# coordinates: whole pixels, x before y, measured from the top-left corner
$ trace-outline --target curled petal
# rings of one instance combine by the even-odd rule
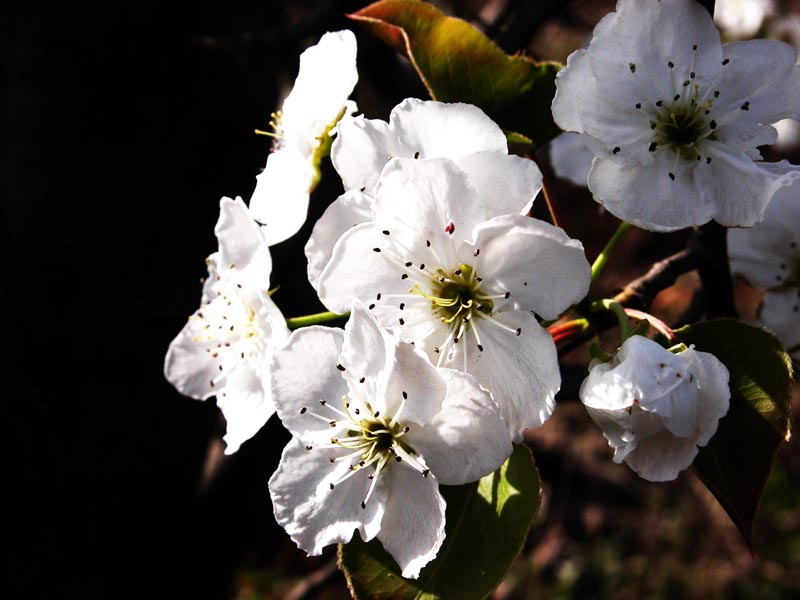
[[[398,465],[393,465],[391,471],[387,476],[386,507],[377,537],[400,566],[403,577],[416,579],[421,569],[435,558],[444,540],[445,510],[446,504],[438,490],[438,483],[433,476],[423,477],[418,471]]]

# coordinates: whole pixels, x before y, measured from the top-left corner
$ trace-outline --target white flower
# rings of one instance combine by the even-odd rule
[[[795,67],[796,49],[774,40],[751,40],[721,45],[711,18],[700,4],[692,0],[633,1],[619,0],[616,11],[604,17],[596,27],[588,49],[574,52],[557,78],[557,92],[552,105],[554,118],[562,129],[582,133],[596,156],[587,183],[595,198],[614,215],[639,227],[656,231],[669,231],[705,223],[712,219],[725,226],[750,226],[761,220],[765,206],[775,190],[797,176],[797,172],[778,175],[764,166],[757,146],[774,143],[777,132],[769,125],[785,117],[797,118],[800,113],[800,70]]]
[[[714,11],[714,21],[727,37],[738,39],[752,37],[757,33],[766,17],[773,14],[775,8],[772,0],[716,0]]]
[[[592,419],[600,426],[611,447],[615,449],[614,462],[625,461],[639,476],[650,481],[667,481],[675,479],[681,471],[691,465],[700,447],[707,445],[716,431],[719,419],[728,412],[730,395],[728,370],[714,355],[690,348],[674,354],[648,338],[636,335],[627,339],[612,360],[607,363],[593,361],[589,374],[581,386],[580,397]]]
[[[729,252],[732,271],[742,274],[750,283],[759,288],[765,288],[766,292],[758,314],[759,323],[772,331],[790,351],[795,358],[800,358],[800,247],[800,182],[777,192],[768,205],[763,222],[749,229],[732,229],[728,231]]]
[[[332,312],[346,311],[353,297],[364,300],[386,326],[400,325],[405,339],[414,341],[436,364],[469,372],[493,394],[515,440],[521,439],[523,428],[540,426],[552,413],[560,379],[555,346],[549,333],[539,325],[533,313],[551,320],[587,294],[591,272],[580,242],[569,238],[559,227],[515,214],[487,219],[480,192],[465,172],[449,159],[414,160],[398,158],[387,164],[376,187],[371,220],[349,229],[335,245],[331,259],[316,285],[321,300]]]
[[[356,105],[348,99],[358,79],[356,64],[356,38],[350,30],[324,34],[318,43],[301,53],[299,72],[292,90],[285,100],[281,111],[274,115],[275,145],[264,170],[257,178],[256,187],[249,204],[253,217],[262,225],[267,245],[273,245],[290,237],[300,229],[306,219],[310,192],[316,184],[319,177],[320,152],[327,151],[333,127],[341,116],[356,111]]]
[[[330,206],[316,224],[306,247],[309,280],[315,284],[331,256],[333,245],[349,227],[369,220],[375,185],[386,163],[392,158],[415,158],[420,160],[446,158],[453,160],[479,189],[488,216],[526,213],[541,188],[542,174],[534,162],[508,153],[506,136],[497,124],[476,106],[460,103],[449,104],[408,98],[392,109],[388,122],[357,117],[344,117],[340,123],[331,153],[331,159],[343,182],[346,192]]]
[[[273,346],[286,340],[289,334],[283,316],[268,295],[271,260],[269,250],[258,227],[248,213],[248,209],[241,199],[222,198],[220,202],[220,216],[215,229],[220,249],[207,258],[209,275],[204,284],[201,305],[169,346],[164,365],[165,377],[183,394],[200,400],[214,395],[227,423],[226,454],[234,453],[242,443],[254,435],[274,412],[272,399],[260,372]]]
[[[568,180],[575,184],[583,187],[587,186],[587,177],[595,155],[586,143],[586,137],[576,133],[564,132],[552,140],[549,145],[549,151],[550,161],[557,176]]]
[[[398,563],[404,577],[416,578],[421,568],[436,556],[444,538],[445,502],[438,490],[439,484],[458,485],[477,480],[497,469],[513,451],[506,427],[489,395],[468,375],[447,369],[435,369],[423,354],[400,339],[397,331],[384,331],[362,305],[356,302],[345,330],[315,326],[295,331],[286,346],[274,354],[270,371],[278,415],[294,437],[283,452],[280,464],[268,483],[276,518],[299,547],[315,556],[328,544],[349,542],[356,528],[365,542],[377,537]]]

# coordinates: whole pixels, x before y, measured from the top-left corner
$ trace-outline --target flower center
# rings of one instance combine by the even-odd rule
[[[717,126],[716,122],[708,117],[713,103],[711,99],[699,101],[699,86],[692,84],[690,94],[688,86],[674,96],[673,101],[667,105],[663,101],[658,102],[654,120],[650,124],[654,130],[653,141],[650,146],[650,150],[655,151],[660,145],[669,147],[683,158],[695,160],[700,157],[698,146],[701,141],[707,138],[714,140],[714,131]]]
[[[437,273],[439,277],[435,279],[430,293],[426,293],[416,284],[411,291],[431,301],[431,307],[434,313],[444,323],[458,323],[459,318],[468,323],[473,316],[488,315],[492,313],[494,306],[492,299],[481,291],[481,279],[475,276],[473,267],[463,264],[450,273],[440,269]]]
[[[392,462],[403,462],[427,478],[430,471],[421,458],[402,438],[411,430],[399,421],[409,395],[402,391],[402,401],[393,416],[383,415],[379,411],[375,411],[369,402],[351,403],[346,395],[342,397],[343,411],[324,400],[319,401],[329,414],[322,414],[311,411],[306,408],[301,409],[301,414],[327,422],[332,427],[345,431],[344,437],[330,437],[330,444],[322,447],[351,450],[344,455],[330,456],[330,463],[351,462],[348,471],[336,480],[329,483],[331,489],[356,474],[365,470],[369,471],[368,478],[371,482],[366,495],[361,503],[361,507],[365,508],[380,475]],[[307,450],[312,450],[312,446],[307,446]]]

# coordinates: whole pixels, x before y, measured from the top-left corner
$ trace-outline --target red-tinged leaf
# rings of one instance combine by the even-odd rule
[[[771,470],[775,452],[783,441],[788,439],[790,424],[789,394],[792,375],[791,361],[781,343],[769,332],[734,319],[718,319],[685,327],[677,331],[678,339],[688,345],[693,343],[696,349],[714,354],[730,371],[731,404],[728,414],[720,420],[718,430],[708,445],[700,450],[693,466],[696,473],[725,509],[749,545],[752,529],[762,494]]]
[[[433,99],[445,102],[466,102],[479,106],[504,129],[522,134],[539,146],[556,136],[560,131],[553,121],[550,107],[555,91],[555,76],[561,65],[551,62],[536,62],[522,55],[509,56],[474,26],[460,19],[447,16],[434,6],[418,0],[381,0],[347,16],[363,25],[373,34],[409,58]]]

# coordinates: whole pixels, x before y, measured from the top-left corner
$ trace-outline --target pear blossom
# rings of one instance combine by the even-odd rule
[[[738,39],[752,37],[758,32],[766,18],[774,14],[775,8],[773,0],[716,0],[714,10],[714,22],[728,38]]]
[[[268,482],[276,519],[300,548],[310,555],[318,555],[326,545],[349,542],[356,528],[365,542],[377,537],[399,565],[404,577],[417,578],[421,569],[435,557],[444,540],[445,502],[439,491],[439,484],[456,485],[474,481],[498,469],[513,450],[509,435],[495,403],[471,376],[457,371],[435,368],[417,348],[402,341],[398,331],[383,329],[365,307],[356,300],[345,330],[315,326],[294,331],[287,344],[273,355],[270,371],[277,413],[293,438],[283,451],[279,467]]]
[[[551,141],[549,145],[549,156],[552,167],[558,177],[566,179],[579,186],[586,187],[588,174],[595,155],[586,143],[586,137],[576,133],[563,132]]]
[[[719,419],[730,409],[729,371],[713,354],[697,351],[692,346],[674,354],[649,338],[635,335],[628,338],[610,362],[591,361],[589,374],[580,387],[580,397],[592,419],[602,430],[605,437],[615,452],[613,460],[617,463],[625,462],[641,477],[650,481],[667,481],[675,479],[679,473],[691,465],[700,447],[707,445],[716,431]]]
[[[732,229],[728,231],[728,241],[731,270],[742,275],[755,286],[766,290],[758,315],[759,323],[773,332],[796,359],[800,359],[800,247],[800,182],[777,192],[767,207],[763,222],[749,229]]]
[[[597,201],[618,218],[652,231],[671,231],[715,220],[725,226],[751,226],[762,219],[764,208],[774,192],[797,177],[797,170],[779,173],[764,167],[758,147],[775,142],[777,132],[769,125],[783,118],[797,118],[800,112],[800,68],[796,67],[796,50],[787,44],[772,40],[752,40],[720,44],[719,34],[706,10],[694,0],[667,0],[642,2],[619,0],[615,11],[605,16],[596,27],[588,49],[575,51],[557,77],[557,90],[552,106],[555,121],[563,130],[581,133],[595,154],[587,185]]]
[[[795,151],[800,145],[800,122],[787,118],[774,123],[773,126],[777,132],[777,139],[773,147],[777,152],[784,153],[790,153]]]
[[[535,318],[554,319],[587,294],[591,271],[580,242],[569,238],[562,229],[535,219],[512,214],[488,218],[480,190],[456,163],[448,159],[419,160],[398,158],[390,161],[379,178],[371,208],[371,220],[349,228],[336,244],[316,287],[322,301],[332,312],[346,311],[353,297],[363,300],[385,326],[399,326],[405,339],[414,342],[438,366],[458,369],[470,373],[494,395],[514,439],[519,441],[525,428],[541,426],[554,410],[554,396],[561,383],[554,340]]]
[[[319,179],[319,163],[324,154],[328,152],[335,125],[343,115],[350,114],[356,110],[356,104],[348,99],[358,80],[356,65],[357,46],[354,34],[348,30],[324,33],[318,44],[310,47],[301,54],[299,71],[292,90],[283,102],[282,109],[273,115],[273,122],[275,143],[264,170],[257,177],[257,183],[249,204],[253,216],[263,227],[267,245],[274,245],[294,235],[304,223],[307,215],[309,195]]]
[[[227,423],[226,454],[234,453],[242,443],[254,435],[274,412],[271,396],[261,371],[273,347],[287,339],[289,334],[284,318],[268,294],[271,259],[269,249],[259,228],[250,215],[242,199],[221,198],[220,215],[215,228],[219,249],[207,258],[208,276],[204,283],[201,305],[171,343],[165,358],[164,375],[180,393],[202,401],[214,395]]]
[[[407,98],[391,110],[388,123],[382,120],[347,116],[340,121],[331,152],[331,160],[343,183],[346,192],[331,205],[317,222],[306,246],[309,280],[315,284],[329,260],[334,244],[350,227],[370,220],[370,208],[374,198],[374,188],[384,167],[391,158],[414,158],[418,159],[447,158],[455,162],[481,191],[481,199],[490,217],[505,214],[526,214],[542,186],[542,173],[532,160],[508,154],[507,138],[502,129],[478,107],[463,103],[445,103]]]

